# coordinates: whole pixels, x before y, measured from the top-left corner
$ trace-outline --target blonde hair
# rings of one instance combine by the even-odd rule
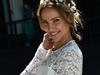
[[[41,0],[40,3],[40,5],[38,9],[37,14],[39,21],[40,25],[41,23],[41,19],[42,21],[41,17],[41,13],[42,9],[47,8],[45,7],[50,7],[55,8],[58,12],[64,19],[66,21],[72,25],[71,28],[71,33],[72,37],[77,38],[75,39],[81,40],[80,31],[79,33],[78,28],[83,28],[83,26],[81,16],[79,11],[76,7],[75,1],[71,0]]]

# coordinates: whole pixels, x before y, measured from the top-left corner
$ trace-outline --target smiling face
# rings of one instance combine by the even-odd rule
[[[70,26],[63,18],[58,12],[58,11],[51,7],[48,7],[44,8],[41,12],[41,19],[42,17],[41,25],[40,26],[42,30],[46,32],[49,36],[51,38],[52,38],[53,43],[54,41],[55,46],[60,46],[64,44],[72,39],[70,31]]]

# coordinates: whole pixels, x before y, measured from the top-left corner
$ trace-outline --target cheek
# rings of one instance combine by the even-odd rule
[[[47,33],[48,31],[48,29],[46,28],[42,28],[44,27],[40,26],[41,30]]]
[[[62,31],[67,34],[70,33],[70,29],[69,26],[65,25],[67,26],[63,25],[65,26],[61,27]]]

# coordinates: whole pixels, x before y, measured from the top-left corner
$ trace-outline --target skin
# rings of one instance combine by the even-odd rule
[[[41,12],[42,22],[40,26],[42,30],[46,32],[46,34],[44,34],[43,45],[44,48],[48,50],[50,49],[55,50],[62,46],[63,45],[71,40],[72,40],[71,34],[70,31],[70,26],[61,16],[57,11],[58,10],[56,10],[52,7],[48,7],[44,8]]]

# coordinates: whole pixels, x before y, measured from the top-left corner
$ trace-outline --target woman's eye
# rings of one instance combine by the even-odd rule
[[[45,26],[48,26],[48,24],[46,23],[42,24]]]
[[[42,22],[42,24],[46,26],[47,25],[49,24],[46,22]]]
[[[54,20],[54,23],[59,22],[61,20],[58,18]]]

